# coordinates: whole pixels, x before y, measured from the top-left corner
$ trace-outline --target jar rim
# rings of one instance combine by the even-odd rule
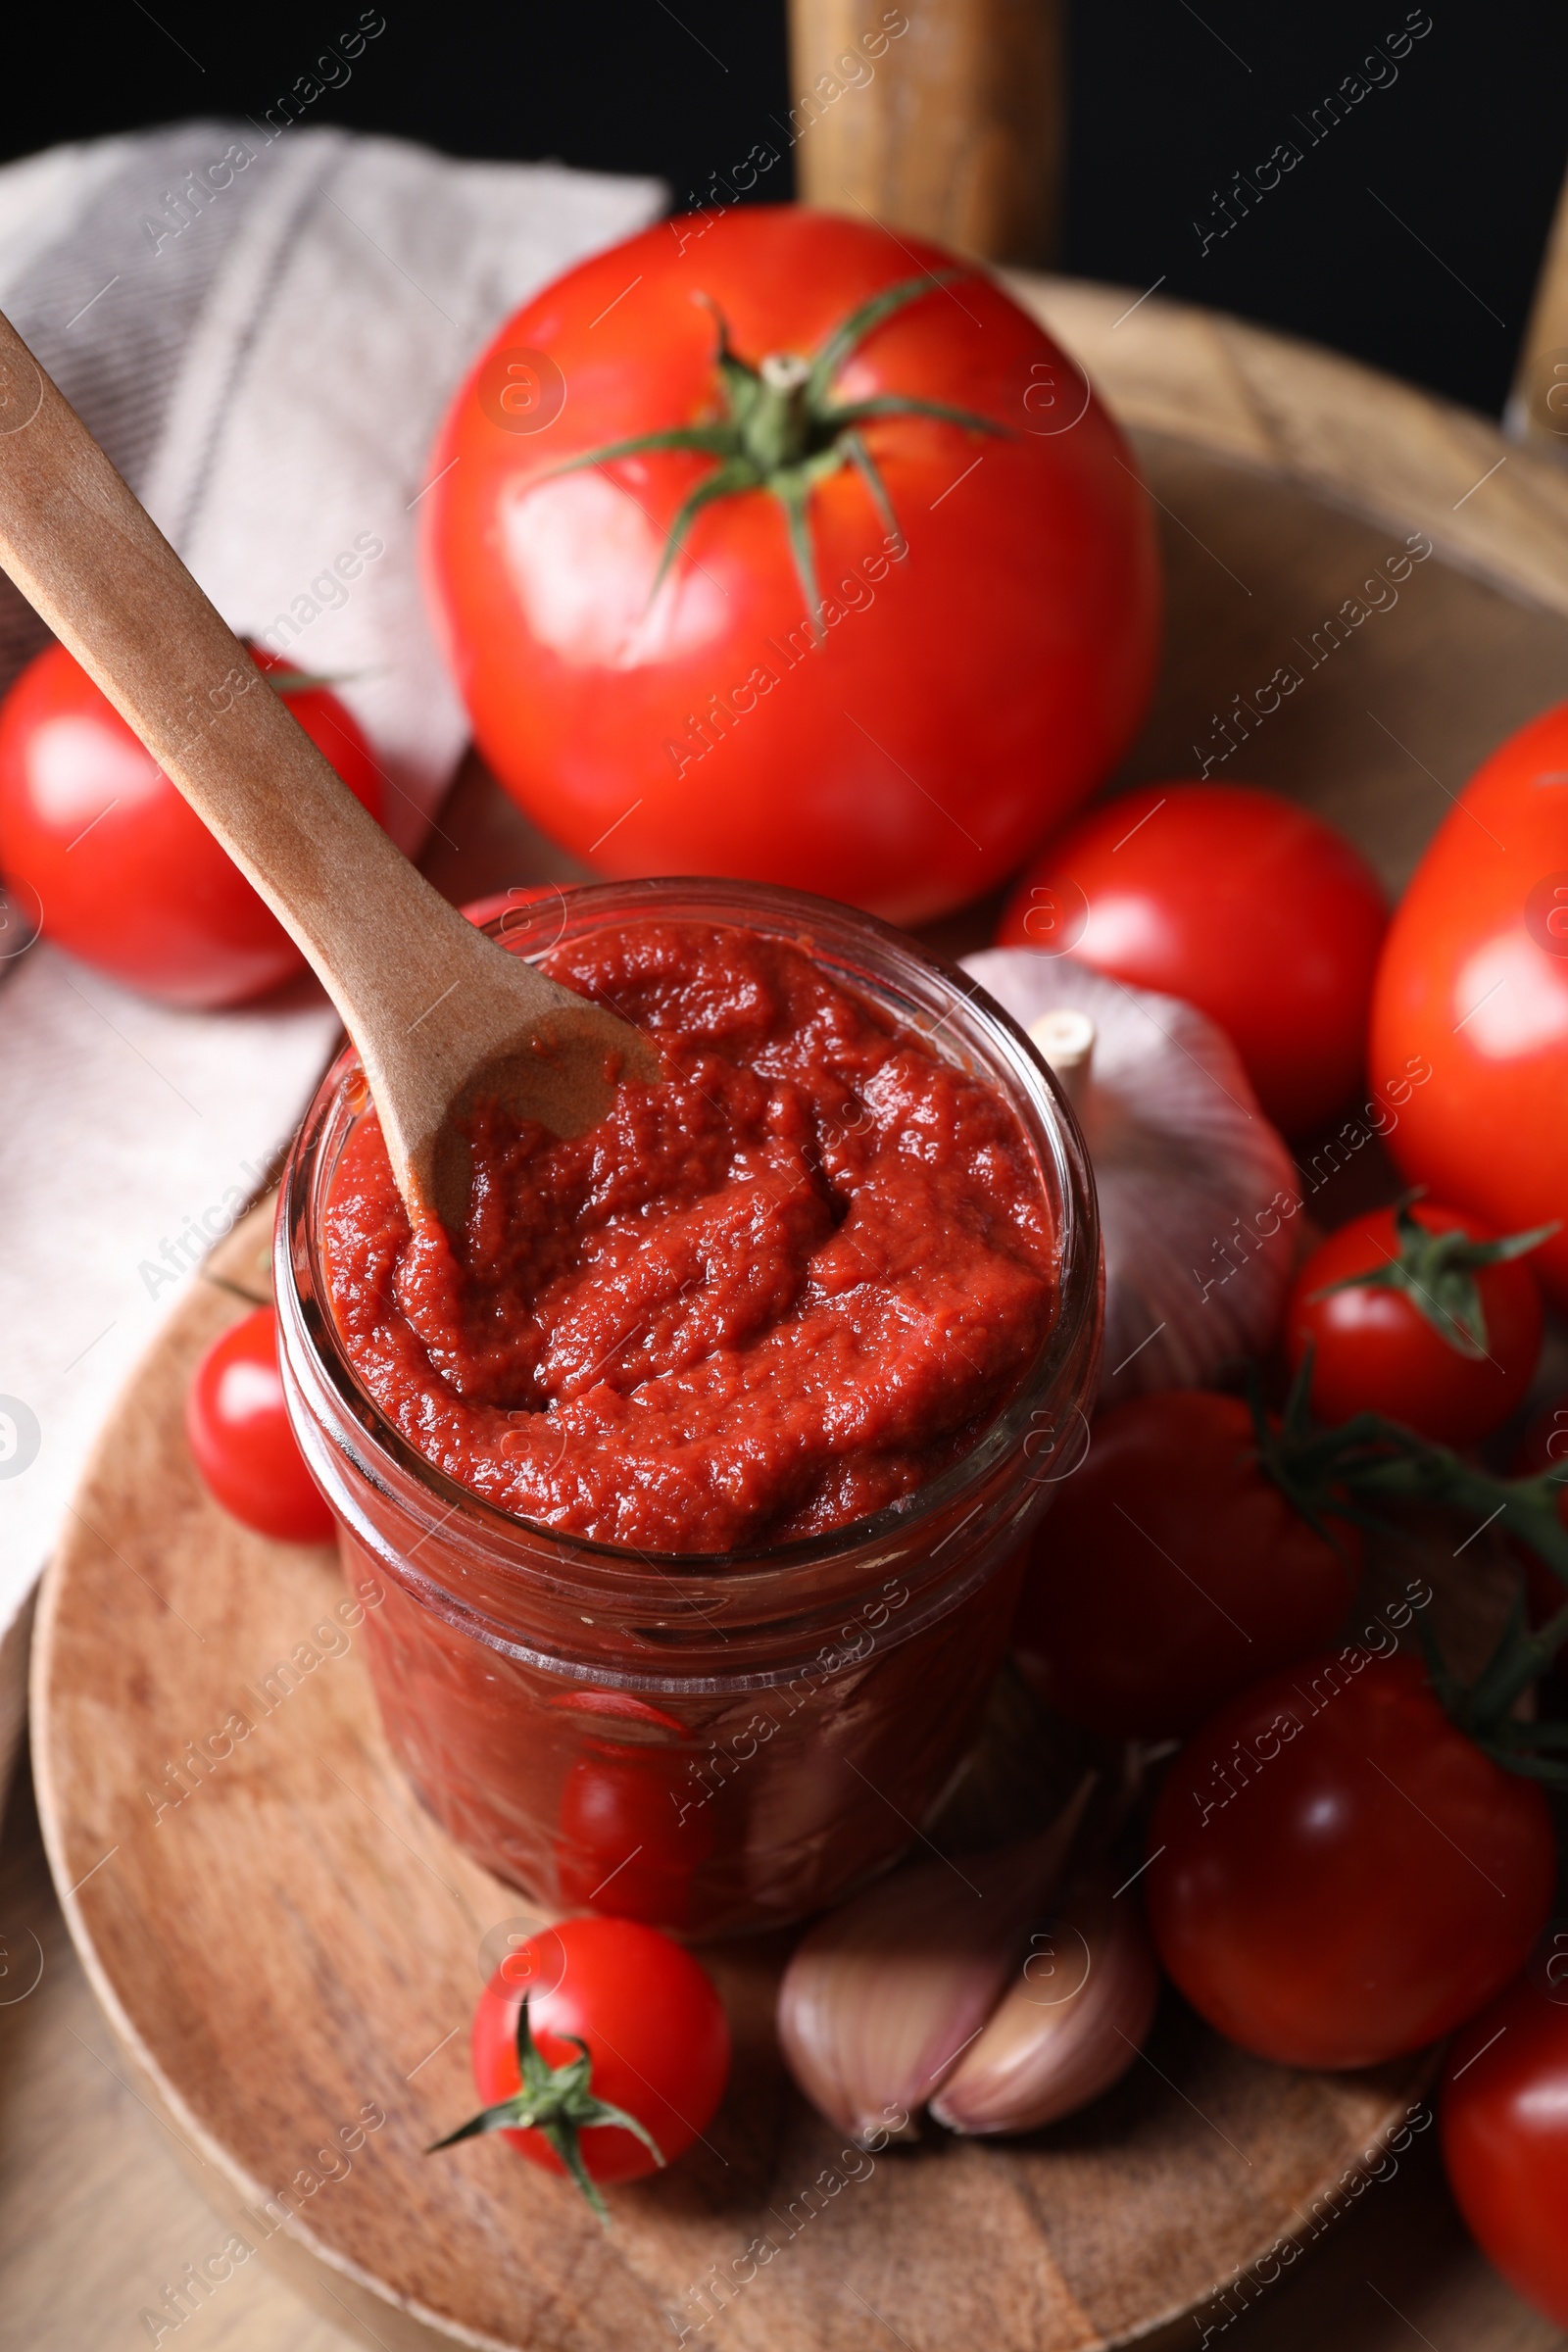
[[[1038,1157],[1057,1235],[1057,1309],[1027,1371],[971,1446],[942,1473],[873,1513],[791,1542],[726,1551],[648,1551],[589,1538],[500,1508],[430,1461],[404,1435],[361,1381],[347,1353],[329,1304],[318,1211],[337,1157],[323,1173],[321,1154],[336,1118],[346,1126],[345,1091],[360,1065],[352,1041],[333,1058],[301,1123],[281,1178],[274,1247],[274,1292],[288,1301],[290,1334],[308,1346],[318,1392],[323,1385],[354,1428],[353,1456],[361,1472],[406,1507],[405,1481],[442,1507],[441,1525],[463,1519],[466,1533],[509,1550],[519,1543],[561,1553],[610,1588],[646,1586],[644,1572],[690,1587],[712,1577],[732,1596],[758,1584],[909,1539],[987,1482],[1027,1438],[1065,1385],[1085,1396],[1098,1351],[1101,1299],[1099,1207],[1087,1147],[1067,1095],[1021,1027],[974,977],[950,958],[881,919],[833,900],[780,886],[706,877],[672,877],[575,885],[518,886],[518,903],[489,916],[480,927],[512,951],[537,960],[566,940],[640,914],[733,925],[788,940],[878,1013],[1003,1093]],[[947,1005],[929,1030],[916,1019],[922,992]],[[877,969],[862,972],[850,953],[833,961],[828,942],[858,949]],[[962,1041],[975,1050],[967,1064],[955,1049]],[[898,994],[906,1002],[902,1016],[888,1002]]]

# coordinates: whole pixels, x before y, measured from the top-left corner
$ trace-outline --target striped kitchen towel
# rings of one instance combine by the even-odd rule
[[[647,224],[664,201],[657,183],[538,166],[458,163],[405,143],[286,121],[205,121],[56,149],[0,170],[0,303],[229,621],[312,670],[337,675],[387,777],[387,830],[416,850],[466,743],[466,720],[423,619],[414,544],[429,448],[445,404],[474,352],[514,306],[575,260]],[[0,927],[0,1213],[9,1241],[0,1271],[0,1780],[18,1720],[24,1608],[103,1413],[195,1261],[291,1131],[336,1031],[314,983],[259,1008],[208,1015],[169,1010],[120,990],[41,941],[8,956],[18,933]],[[0,579],[0,690],[46,637],[10,583]]]

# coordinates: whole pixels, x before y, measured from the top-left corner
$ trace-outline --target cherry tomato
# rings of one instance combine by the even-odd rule
[[[1488,2257],[1517,2291],[1560,2328],[1568,2328],[1568,1985],[1560,1947],[1519,1978],[1460,2030],[1450,2048],[1444,2076],[1439,2131],[1449,2185],[1466,2223]]]
[[[1342,1106],[1362,1076],[1370,991],[1387,917],[1379,881],[1353,845],[1311,812],[1257,787],[1189,782],[1153,783],[1117,796],[1058,834],[1019,882],[1004,913],[998,942],[1072,955],[1123,982],[1177,996],[1206,1013],[1230,1036],[1266,1113],[1291,1135],[1311,1131]]]
[[[1155,1738],[1189,1730],[1257,1675],[1324,1644],[1352,1599],[1361,1549],[1358,1530],[1332,1522],[1341,1549],[1317,1533],[1259,1465],[1250,1412],[1239,1398],[1207,1392],[1172,1391],[1129,1400],[1098,1415],[1083,1467],[1061,1484],[1034,1541],[1013,1639],[1018,1665],[1044,1699],[1069,1718],[1107,1735]]]
[[[1396,912],[1379,969],[1373,1005],[1371,1062],[1373,1079],[1412,1078],[1388,1145],[1405,1175],[1504,1232],[1533,1227],[1562,1214],[1568,1154],[1568,702],[1521,728],[1485,761],[1439,828]],[[1537,1276],[1561,1304],[1568,1304],[1567,1224],[1540,1250]]]
[[[1444,1445],[1469,1446],[1499,1426],[1523,1402],[1540,1353],[1544,1315],[1539,1289],[1522,1252],[1498,1257],[1512,1247],[1472,1216],[1422,1200],[1358,1216],[1330,1236],[1300,1268],[1287,1305],[1285,1338],[1293,1372],[1312,1348],[1311,1403],[1319,1419],[1334,1424],[1364,1410],[1382,1413]],[[1435,1249],[1426,1237],[1453,1237]]]
[[[1550,1815],[1540,1784],[1503,1770],[1448,1721],[1414,1657],[1345,1651],[1300,1662],[1245,1692],[1212,1718],[1174,1760],[1152,1818],[1147,1881],[1150,1921],[1163,1966],[1201,2016],[1244,2047],[1284,2065],[1335,2068],[1373,2066],[1442,2036],[1488,1999],[1521,1967],[1549,1910],[1555,1870]]]
[[[730,2038],[724,2009],[710,1979],[691,1953],[655,1930],[630,1920],[577,1916],[530,1937],[507,1957],[480,1996],[472,2020],[471,2054],[475,2086],[487,2108],[513,2098],[520,2088],[517,2033],[518,2010],[527,1995],[531,2037],[540,2057],[551,2069],[566,2068],[582,2056],[570,2037],[585,2041],[592,2064],[588,2086],[594,2098],[630,2116],[648,2132],[667,2166],[704,2132],[719,2104],[729,2072]],[[658,2170],[659,2159],[634,2133],[619,2126],[591,2125],[580,2132],[581,2155],[591,2180],[605,2184],[638,2179]],[[539,2129],[507,2129],[503,2135],[528,2161],[560,2175],[568,2169]]]
[[[19,676],[0,710],[0,868],[38,913],[43,934],[102,972],[155,999],[180,1005],[215,1007],[248,1001],[301,972],[304,959],[277,920],[85,671],[58,643],[37,656]],[[365,807],[380,817],[381,776],[359,725],[338,698],[323,687],[279,688],[293,714]],[[265,676],[296,677],[291,663],[253,646],[251,656]]]
[[[333,1541],[336,1521],[308,1471],[288,1418],[278,1360],[275,1311],[266,1304],[223,1331],[199,1360],[187,1391],[185,1421],[188,1442],[203,1481],[221,1507],[257,1533],[290,1542],[323,1544]]]
[[[991,276],[934,248],[838,215],[749,205],[704,222],[667,221],[571,270],[508,320],[456,397],[431,459],[421,515],[431,607],[485,758],[508,791],[556,840],[608,875],[711,872],[802,886],[907,922],[935,914],[998,884],[1047,828],[1107,773],[1139,725],[1157,657],[1159,583],[1151,513],[1131,453],[1079,370]],[[870,299],[903,287],[910,297],[870,322],[835,365],[829,341]],[[706,446],[656,446],[587,464],[590,453],[695,428]],[[725,457],[731,395],[752,410],[742,448]],[[682,513],[727,463],[731,492]],[[820,384],[800,364],[828,354]]]

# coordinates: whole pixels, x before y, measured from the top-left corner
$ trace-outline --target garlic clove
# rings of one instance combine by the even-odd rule
[[[985,2028],[929,2104],[932,2116],[957,2133],[1020,2133],[1058,2120],[1102,2096],[1131,2065],[1149,2031],[1157,2002],[1160,1977],[1135,1890],[1113,1897],[1107,1873],[1099,1866],[1070,1889],[1047,1936],[1031,1938],[1031,1952]]]
[[[1162,1389],[1208,1385],[1238,1361],[1266,1351],[1283,1311],[1304,1195],[1290,1152],[1258,1105],[1236,1052],[1219,1028],[1195,1008],[1173,998],[1126,986],[1081,962],[1025,949],[1000,949],[965,957],[963,966],[1028,1030],[1060,1077],[1084,1131],[1099,1193],[1106,1275],[1102,1403]],[[1093,1028],[1093,1056],[1073,1066],[1067,1029]]]
[[[784,2055],[801,2089],[829,2120],[856,2138],[909,2135],[910,2122],[984,2027],[1018,1962],[1025,1929],[1045,1911],[1060,1877],[1094,1782],[1090,1775],[1046,1833],[1024,1842],[953,1862],[939,1859],[900,1868],[819,1922],[797,1948],[780,1984],[776,2024]]]

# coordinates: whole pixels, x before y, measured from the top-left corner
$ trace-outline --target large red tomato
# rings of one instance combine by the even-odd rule
[[[1339,1110],[1362,1075],[1369,998],[1387,916],[1378,878],[1350,843],[1311,812],[1258,787],[1169,781],[1139,787],[1084,816],[1055,839],[1024,876],[1005,907],[998,941],[1075,956],[1124,982],[1179,997],[1208,1014],[1230,1036],[1268,1116],[1292,1134],[1309,1131]]]
[[[438,624],[484,755],[509,791],[557,840],[606,873],[709,872],[802,886],[907,922],[935,914],[991,887],[1115,763],[1147,704],[1157,649],[1159,584],[1150,511],[1128,448],[1073,365],[1000,286],[971,266],[865,223],[789,207],[754,207],[708,223],[666,222],[572,270],[509,319],[457,396],[433,456],[423,512],[427,577]],[[653,434],[658,444],[612,458],[602,453]]]
[[[1455,2201],[1486,2254],[1515,2288],[1561,2328],[1568,2328],[1568,1984],[1563,1975],[1563,1938],[1556,1936],[1549,1950],[1463,2029],[1452,2043],[1445,2074],[1440,2119],[1444,2159]]]
[[[1378,2064],[1444,2035],[1500,1988],[1522,1965],[1548,1912],[1555,1870],[1550,1813],[1539,1783],[1504,1771],[1448,1720],[1414,1657],[1348,1651],[1302,1661],[1250,1690],[1211,1719],[1174,1760],[1151,1821],[1148,1916],[1162,1964],[1195,2008],[1240,2045],[1286,2066],[1348,2068]]]
[[[210,1008],[249,1001],[304,970],[304,956],[262,900],[101,691],[66,649],[56,643],[28,663],[0,707],[0,867],[47,937],[114,979],[168,1004]],[[381,772],[358,724],[338,697],[265,649],[250,647],[252,659],[356,797],[378,818],[382,808]]]
[[[1374,1077],[1420,1056],[1432,1069],[1431,1079],[1415,1088],[1389,1139],[1394,1157],[1412,1179],[1428,1184],[1435,1195],[1509,1233],[1562,1217],[1568,1201],[1568,709],[1565,702],[1519,730],[1483,763],[1434,838],[1391,925],[1374,995],[1371,1054]],[[1544,1284],[1568,1304],[1567,1224],[1531,1260]]]

